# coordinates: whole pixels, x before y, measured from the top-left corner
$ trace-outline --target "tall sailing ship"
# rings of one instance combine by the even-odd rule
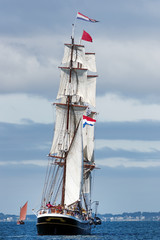
[[[61,66],[59,67],[61,72],[60,79],[60,84],[57,99],[60,102],[54,103],[56,110],[56,120],[53,141],[49,155],[48,167],[42,196],[41,207],[37,212],[37,230],[39,235],[67,235],[90,234],[92,226],[101,223],[100,219],[93,214],[92,211],[93,205],[91,199],[92,172],[95,168],[94,153],[94,126],[96,116],[96,112],[91,109],[95,109],[96,87],[96,77],[98,76],[92,73],[96,73],[95,53],[86,53],[84,45],[74,43],[74,38],[72,35],[70,44],[65,44],[64,55]],[[94,202],[97,207],[97,201]]]

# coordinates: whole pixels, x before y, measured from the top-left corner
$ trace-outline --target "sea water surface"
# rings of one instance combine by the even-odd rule
[[[98,226],[94,228],[91,235],[83,236],[39,236],[37,234],[36,226],[36,222],[27,222],[23,225],[17,225],[16,222],[0,222],[0,240],[83,240],[81,239],[88,240],[143,240],[160,240],[160,222],[103,222],[102,225]]]

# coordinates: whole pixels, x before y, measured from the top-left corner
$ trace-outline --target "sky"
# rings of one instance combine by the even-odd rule
[[[19,214],[19,208],[28,200],[28,214],[32,214],[32,209],[39,209],[47,164],[47,155],[50,150],[53,135],[55,112],[52,104],[55,100],[59,85],[60,66],[63,55],[64,43],[70,43],[72,27],[78,12],[100,21],[96,23],[88,23],[77,19],[75,31],[75,41],[79,43],[83,29],[93,37],[93,43],[83,42],[87,51],[92,51],[96,53],[96,62],[98,71],[96,109],[98,113],[95,131],[95,159],[98,170],[94,171],[93,201],[99,199],[99,214],[143,211],[160,211],[160,193],[159,189],[160,181],[160,0],[154,0],[70,0],[66,1],[44,0],[0,0],[0,132],[0,212],[11,214]]]

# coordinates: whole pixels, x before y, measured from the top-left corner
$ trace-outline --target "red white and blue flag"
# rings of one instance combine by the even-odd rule
[[[99,21],[96,21],[98,20],[92,19],[84,15],[79,12],[77,14],[77,19],[83,20],[86,21],[94,23]]]
[[[87,116],[84,116],[83,114],[83,129],[85,126],[86,125],[94,126],[94,124],[96,121],[96,120]]]

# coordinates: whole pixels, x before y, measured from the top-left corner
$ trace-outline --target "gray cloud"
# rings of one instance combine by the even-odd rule
[[[108,92],[117,93],[127,97],[137,98],[148,101],[159,102],[159,92],[160,86],[159,82],[160,76],[159,70],[160,54],[159,36],[156,35],[159,30],[159,24],[160,20],[159,15],[160,10],[158,1],[139,1],[137,0],[133,2],[124,0],[120,2],[115,0],[109,3],[103,0],[97,3],[92,4],[91,0],[79,3],[72,0],[65,2],[61,0],[57,2],[49,0],[45,1],[22,1],[18,0],[14,1],[7,0],[1,1],[0,18],[0,30],[1,34],[0,45],[1,54],[0,61],[0,79],[3,84],[1,84],[1,93],[30,93],[43,96],[50,98],[56,94],[59,82],[59,71],[57,68],[61,61],[63,53],[63,41],[70,41],[71,29],[71,25],[76,15],[77,9],[85,14],[98,19],[101,23],[93,24],[86,23],[78,20],[76,30],[77,40],[79,40],[83,28],[89,31],[93,37],[94,41],[92,47],[96,50],[97,58],[98,72],[100,76],[97,82],[98,94],[100,95]],[[93,5],[91,11],[88,10],[90,5]]]
[[[130,160],[139,161],[144,161],[144,162],[152,160],[159,161],[160,157],[160,151],[156,150],[154,150],[151,152],[140,152],[135,150],[129,151],[120,149],[118,150],[114,150],[110,148],[106,147],[106,148],[99,149],[95,151],[95,159],[107,159],[105,160],[112,158],[125,158]],[[97,162],[98,164],[98,161]]]
[[[149,140],[153,140],[157,141],[160,140],[159,130],[160,128],[160,122],[158,121],[149,121],[145,120],[147,121],[129,122],[113,122],[97,123],[96,128],[96,138],[101,139],[121,139],[126,140],[124,139],[133,140],[144,140],[142,141]]]
[[[15,0],[14,2],[10,0],[5,1],[1,0],[0,3],[1,4],[0,15],[1,16],[0,27],[1,32],[8,33],[16,34],[20,33],[23,34],[36,32],[44,30],[47,31],[53,31],[51,30],[61,31],[61,30],[65,31],[65,27],[72,23],[74,20],[77,10],[93,18],[97,18],[100,22],[98,29],[101,29],[101,26],[106,26],[109,33],[115,32],[119,35],[123,35],[128,32],[130,33],[139,31],[139,29],[143,29],[142,34],[144,34],[144,30],[151,29],[159,28],[158,24],[160,19],[159,16],[160,6],[159,1],[155,0],[151,1],[147,0],[143,1],[135,0],[134,2],[125,0],[121,1],[115,0],[111,1],[101,0],[98,2],[94,2],[91,0],[86,1],[84,0],[80,1],[70,0],[66,2],[62,0],[57,1],[53,0],[35,0],[34,2],[30,0],[26,1],[22,0]],[[92,24],[91,28],[94,26]]]
[[[0,123],[0,161],[12,161],[35,160],[44,160],[49,152],[51,145],[53,134],[53,124],[38,124],[28,122],[28,124],[18,124]],[[144,121],[140,122],[108,123],[101,123],[96,125],[96,139],[101,139],[118,140],[116,139],[125,140],[158,141],[160,140],[159,134],[160,122]],[[95,152],[97,158],[110,157],[125,157],[139,159],[145,159],[154,158],[158,160],[159,152],[153,149],[151,153],[131,151],[119,149],[114,150],[106,147],[107,148],[97,149]]]
[[[46,156],[49,152],[51,144],[53,132],[53,126],[52,124],[48,125],[42,124],[28,124],[24,125],[0,123],[0,152],[1,154],[0,161],[13,161],[34,160],[42,160],[46,159]]]

